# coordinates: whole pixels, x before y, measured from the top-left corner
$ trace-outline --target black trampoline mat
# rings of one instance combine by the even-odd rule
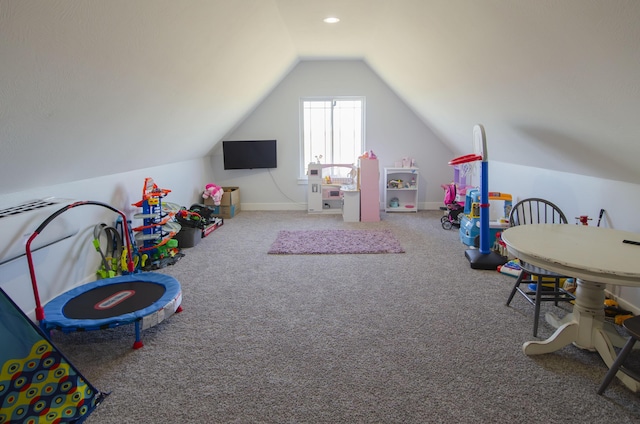
[[[103,319],[117,316],[145,309],[161,298],[166,290],[165,286],[160,284],[142,281],[119,283],[97,287],[69,300],[64,306],[62,311],[65,317],[72,319]]]

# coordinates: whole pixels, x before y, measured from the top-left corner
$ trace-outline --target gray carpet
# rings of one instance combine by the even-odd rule
[[[384,214],[380,223],[343,223],[338,215],[320,216],[297,212],[242,212],[186,252],[180,263],[160,271],[175,276],[183,285],[184,311],[143,333],[144,348],[132,351],[133,329],[128,327],[90,333],[54,334],[54,341],[96,387],[112,393],[87,420],[88,424],[127,423],[556,423],[628,423],[640,421],[640,398],[615,380],[602,398],[595,391],[606,370],[598,355],[570,346],[552,354],[528,357],[521,352],[522,343],[532,338],[532,307],[518,296],[509,307],[503,306],[514,279],[493,271],[471,270],[456,232],[441,229],[438,211],[421,211],[416,214]],[[391,229],[407,252],[400,255],[272,255],[266,254],[279,230],[322,229]],[[540,337],[548,337],[554,329],[541,320]],[[545,304],[542,310],[565,310]]]

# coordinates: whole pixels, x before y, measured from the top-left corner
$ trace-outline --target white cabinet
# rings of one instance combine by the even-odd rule
[[[417,212],[418,208],[419,172],[418,168],[384,168],[384,182],[385,186],[384,195],[385,212]]]
[[[343,220],[346,222],[360,222],[360,192],[357,190],[344,190],[343,193]]]

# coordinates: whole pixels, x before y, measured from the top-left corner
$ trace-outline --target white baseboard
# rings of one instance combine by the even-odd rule
[[[307,211],[307,204],[305,203],[252,203],[247,203],[241,202],[241,211],[277,211],[296,210],[300,210]]]
[[[301,203],[247,203],[241,202],[241,210],[248,211],[274,211],[297,210],[307,210],[307,203]],[[442,202],[425,202],[418,205],[419,210],[439,210],[442,205]],[[385,210],[384,209],[381,204],[381,210]]]
[[[421,211],[422,210],[440,210],[440,206],[444,206],[444,202],[425,202],[419,205]]]

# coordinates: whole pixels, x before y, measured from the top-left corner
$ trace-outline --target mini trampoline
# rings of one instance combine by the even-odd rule
[[[67,333],[78,331],[91,331],[117,327],[122,325],[135,324],[135,336],[134,349],[142,347],[141,331],[158,324],[174,313],[181,311],[182,296],[180,283],[171,276],[148,272],[136,272],[132,258],[132,247],[126,217],[123,213],[107,204],[93,201],[80,201],[66,206],[51,215],[35,230],[26,243],[26,252],[36,304],[36,318],[43,331],[58,330]],[[127,248],[127,274],[88,283],[61,294],[43,306],[40,301],[30,246],[32,242],[43,229],[58,216],[68,210],[81,205],[95,205],[105,207],[117,213],[122,217],[124,234]]]

